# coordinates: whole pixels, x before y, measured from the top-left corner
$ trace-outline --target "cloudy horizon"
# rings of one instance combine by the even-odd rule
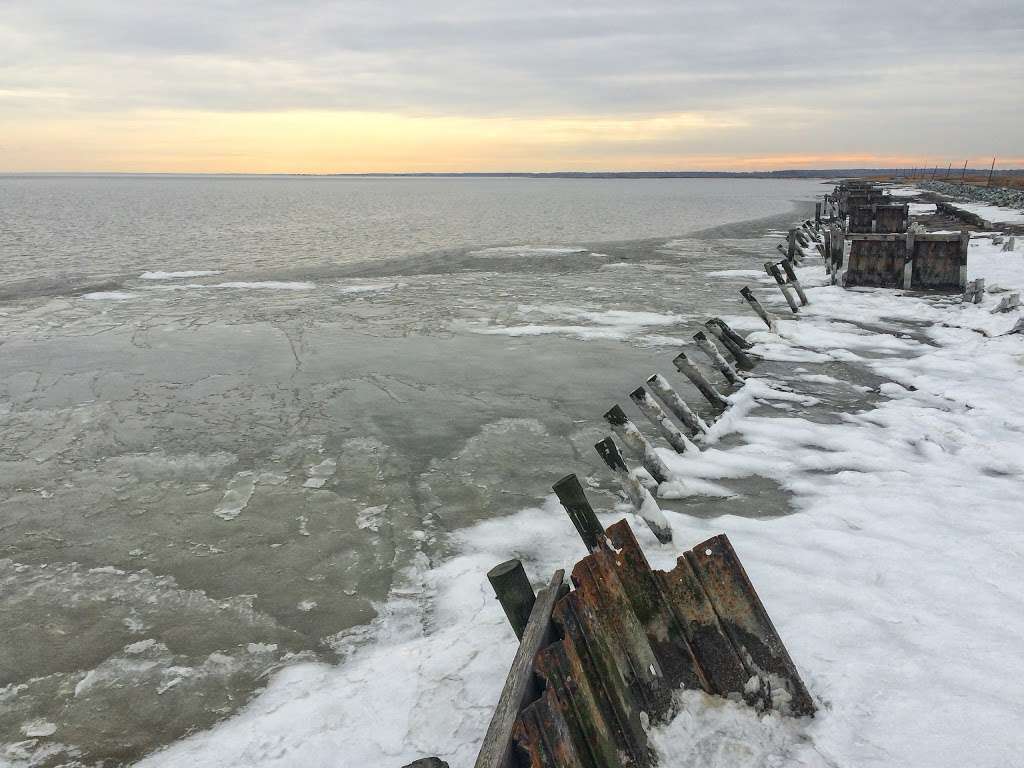
[[[601,0],[555,7],[543,2],[365,2],[184,2],[170,6],[116,0],[37,2],[9,0],[0,30],[0,171],[341,172],[753,170],[826,167],[987,166],[994,155],[999,167],[1024,167],[1019,100],[1024,78],[1024,4],[1005,2],[864,3],[851,10],[828,5],[784,2],[699,4],[638,0],[626,7]]]

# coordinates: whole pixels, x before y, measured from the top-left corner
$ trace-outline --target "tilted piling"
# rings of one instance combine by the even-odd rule
[[[774,279],[790,308],[793,313],[798,313],[799,307],[796,300],[790,292],[785,279],[782,275],[778,265],[770,261],[764,263],[764,268],[767,274]]]
[[[752,346],[745,339],[734,332],[724,322],[717,318],[705,321],[704,326],[719,340],[736,362],[737,366],[744,370],[752,370],[754,366],[754,360],[744,351]],[[739,338],[743,346],[738,343],[735,338]]]
[[[736,386],[740,386],[744,383],[742,377],[724,357],[710,338],[702,331],[698,331],[693,337],[696,344],[730,383]]]
[[[787,258],[780,262],[789,283],[794,289],[799,297],[802,305],[808,305],[809,301],[796,275],[794,266]]]
[[[643,387],[638,387],[629,394],[630,398],[644,415],[659,431],[665,439],[676,452],[681,454],[692,448],[692,445],[664,411]]]
[[[663,376],[659,374],[654,374],[647,379],[647,383],[658,397],[681,422],[691,431],[691,435],[705,433],[710,429],[707,425],[686,403]]]
[[[671,529],[652,495],[629,471],[614,441],[610,436],[595,444],[595,449],[610,469],[615,473],[634,508],[661,543],[669,543],[672,539]]]
[[[774,316],[769,313],[758,301],[749,287],[745,287],[741,289],[740,293],[759,317],[765,322],[770,331],[777,332],[777,325]]]
[[[633,422],[629,420],[620,406],[615,405],[604,414],[605,419],[620,438],[628,449],[640,458],[644,467],[659,484],[667,480],[670,472],[651,444],[643,435]]]
[[[728,408],[729,402],[711,383],[704,375],[693,361],[687,356],[685,352],[681,352],[673,361],[678,370],[686,376],[697,388],[709,402],[713,406],[719,409]]]

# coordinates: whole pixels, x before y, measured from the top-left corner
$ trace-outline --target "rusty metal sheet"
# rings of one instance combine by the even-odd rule
[[[549,688],[539,699],[531,704],[522,711],[514,729],[513,737],[518,747],[526,758],[525,763],[531,768],[585,768],[578,756],[574,745],[571,731],[564,717],[563,712],[557,701],[557,695]]]
[[[889,239],[852,238],[849,245],[849,258],[846,275],[846,287],[861,286],[894,288],[902,287],[904,259],[906,248],[905,238],[900,237]]]
[[[692,566],[685,556],[680,556],[673,571],[656,573],[673,610],[686,631],[696,660],[709,683],[711,692],[731,698],[739,696],[752,705],[764,708],[763,695],[758,691],[748,691],[748,683],[753,674],[746,666],[721,625],[715,610]]]
[[[682,687],[714,692],[695,662],[685,630],[680,624],[642,550],[626,520],[622,520],[607,529],[606,534],[614,549],[611,553],[611,561],[636,617],[643,628],[649,643],[659,661],[668,688],[675,689]]]
[[[945,290],[955,292],[960,291],[960,270],[962,259],[960,242],[959,238],[955,240],[937,240],[915,239],[914,247],[911,288],[918,289]]]
[[[596,550],[577,564],[571,573],[582,614],[590,613],[601,627],[615,656],[616,664],[644,710],[652,720],[665,714],[671,705],[671,691],[665,680],[664,674],[617,575],[612,555],[606,550]]]
[[[619,754],[626,748],[616,742],[617,730],[607,723],[613,716],[604,696],[595,691],[591,684],[588,669],[576,651],[574,643],[570,640],[563,640],[551,645],[538,655],[535,666],[537,673],[544,679],[547,688],[553,691],[564,718],[571,732],[577,755],[585,768],[627,768],[632,762],[624,763]]]
[[[815,709],[812,699],[774,626],[727,537],[723,534],[707,540],[685,554],[712,603],[725,631],[747,665],[770,690],[773,708],[785,713],[799,716],[813,715]]]

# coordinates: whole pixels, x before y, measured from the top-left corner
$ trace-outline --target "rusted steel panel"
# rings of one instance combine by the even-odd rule
[[[815,708],[809,693],[727,537],[723,534],[707,540],[685,554],[712,603],[724,629],[748,667],[755,672],[770,692],[773,707],[781,712],[798,716],[813,715]]]
[[[578,758],[585,768],[626,768],[619,756],[621,747],[616,742],[616,730],[608,722],[602,708],[606,700],[592,688],[588,674],[589,667],[582,661],[571,640],[562,640],[548,647],[537,656],[536,670],[545,681],[548,689],[553,691],[572,736]]]
[[[857,205],[850,209],[849,232],[854,233],[900,233],[906,231],[909,217],[909,209],[907,204],[891,203],[883,203],[868,205]]]
[[[617,575],[612,555],[605,551],[597,550],[579,562],[572,571],[572,580],[578,600],[577,606],[581,617],[605,637],[617,668],[645,712],[653,719],[667,712],[671,702],[671,693],[657,658],[652,649],[643,628],[633,611],[625,591]]]
[[[526,758],[526,764],[531,768],[586,768],[580,760],[575,748],[572,732],[566,721],[561,707],[553,690],[548,688],[540,698],[524,709],[516,723],[515,731],[513,736],[519,748]]]
[[[643,628],[652,649],[657,657],[669,688],[697,688],[712,692],[711,687],[695,663],[688,638],[661,589],[658,581],[626,520],[622,520],[608,528],[606,533],[615,550],[611,559],[634,614]]]
[[[674,570],[667,572],[655,572],[661,587],[669,599],[669,604],[686,632],[697,663],[709,685],[709,691],[730,698],[742,698],[755,706],[765,708],[758,691],[746,692],[751,675],[720,623],[714,608],[689,561],[681,555]]]
[[[567,646],[571,646],[601,706],[605,719],[624,755],[624,763],[642,768],[649,764],[647,737],[640,718],[641,705],[619,670],[599,622],[595,621],[592,612],[580,610],[579,593],[573,592],[557,604],[554,614],[555,622],[562,631]]]
[[[860,286],[893,288],[902,286],[904,255],[906,248],[904,238],[897,236],[891,238],[876,237],[851,237],[849,244],[849,258],[845,280],[846,287]]]
[[[914,248],[911,287],[915,289],[922,289],[960,291],[960,270],[961,264],[960,239],[954,240],[935,240],[915,239]]]

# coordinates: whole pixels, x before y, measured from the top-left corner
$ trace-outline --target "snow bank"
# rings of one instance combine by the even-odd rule
[[[1024,223],[1024,211],[982,203],[974,203],[956,201],[948,203],[953,207],[977,215],[987,222],[995,224],[1003,224],[1008,223],[1017,224]]]
[[[694,692],[680,693],[678,717],[650,734],[663,766],[970,766],[992,768],[1018,764],[1024,719],[1024,612],[1019,588],[1024,581],[1024,385],[1021,380],[1024,336],[1003,334],[1020,314],[990,315],[997,296],[964,308],[955,298],[918,296],[883,290],[845,291],[825,284],[820,266],[800,269],[812,303],[798,321],[782,320],[777,334],[757,330],[755,352],[773,360],[809,359],[776,378],[756,371],[697,455],[680,456],[661,448],[677,491],[712,494],[727,479],[758,475],[772,479],[791,495],[792,515],[759,519],[729,514],[711,519],[665,511],[678,545],[660,547],[643,524],[633,527],[656,567],[670,567],[679,551],[715,533],[727,532],[820,708],[815,719],[787,720]],[[373,626],[339,638],[340,665],[301,664],[282,671],[241,714],[143,761],[142,766],[397,766],[417,757],[437,754],[458,768],[471,766],[516,645],[483,574],[498,561],[520,556],[537,582],[585,554],[571,525],[552,498],[545,505],[449,534],[453,557],[435,565],[422,559],[409,568]],[[885,380],[870,402],[823,423],[761,405],[814,407],[817,398],[797,391],[796,382],[832,377],[805,367],[839,359]],[[971,244],[971,274],[1024,289],[1024,258],[980,240]],[[729,323],[756,329],[746,315]],[[604,512],[606,524],[623,516]]]

